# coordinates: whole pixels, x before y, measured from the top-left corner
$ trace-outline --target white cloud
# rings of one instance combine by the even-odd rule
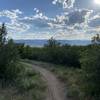
[[[16,33],[17,36],[17,33],[21,33],[26,31],[30,28],[29,25],[26,25],[20,22],[16,21],[13,22],[13,21],[10,23],[6,23],[8,31],[8,33]]]
[[[88,22],[88,26],[93,29],[95,29],[100,32],[100,13],[99,13],[95,15],[90,18]]]
[[[53,0],[52,3],[52,4],[56,5],[57,4],[61,4],[64,9],[73,7],[75,2],[75,0]]]
[[[90,10],[83,9],[79,10],[81,9],[76,9],[68,13],[65,12],[60,15],[56,15],[55,17],[51,18],[45,15],[36,8],[33,10],[37,10],[40,12],[36,12],[36,14],[32,16],[26,17],[25,17],[21,20],[26,23],[29,23],[35,26],[35,27],[39,27],[38,28],[41,32],[41,29],[45,28],[46,29],[50,29],[56,31],[52,34],[56,33],[57,34],[56,38],[60,37],[65,38],[66,38],[66,39],[71,37],[71,35],[74,39],[74,37],[79,35],[80,38],[80,35],[78,34],[75,35],[71,33],[76,33],[74,32],[78,33],[79,30],[79,32],[84,34],[85,33],[88,27],[88,24],[87,23],[89,19],[90,15],[93,12]],[[65,35],[59,36],[60,32],[59,34],[58,30],[63,30],[65,31],[60,33],[62,33]],[[46,37],[43,35],[42,33],[42,37]],[[81,33],[81,37],[83,38],[83,36]],[[84,31],[85,29],[85,32]]]
[[[18,14],[22,14],[22,11],[18,10],[20,9],[11,10],[15,13]]]
[[[10,32],[15,33],[13,32],[19,33],[23,32],[29,29],[29,25],[26,24],[19,21],[20,17],[19,16],[23,14],[19,9],[15,9],[17,10],[4,10],[0,12],[0,17],[5,17],[9,19],[9,22],[6,22],[7,27],[8,31],[8,33],[12,33]]]
[[[92,28],[88,26],[89,21],[91,21],[95,19],[99,18],[99,15],[93,16],[95,17],[90,18],[90,16],[92,12],[91,10],[81,9],[76,9],[72,11],[68,12],[64,12],[61,14],[54,16],[56,17],[51,17],[53,18],[47,16],[42,12],[39,9],[35,8],[34,7],[35,14],[31,16],[26,16],[19,10],[18,9],[14,10],[4,10],[0,12],[0,17],[5,17],[9,19],[11,21],[6,23],[6,24],[9,31],[8,37],[13,37],[15,39],[48,39],[53,36],[54,38],[59,39],[71,39],[69,40],[78,39],[90,39],[91,35],[95,33],[94,32],[100,31],[100,27],[98,28]],[[34,30],[36,27],[39,31],[36,33]],[[87,34],[90,33],[91,31],[91,34]],[[55,2],[57,2],[56,0]],[[31,29],[31,33],[30,31]]]
[[[54,35],[48,32],[43,31],[45,32],[40,33],[42,32],[38,33],[40,32],[37,33],[33,32],[33,33],[19,34],[16,35],[16,34],[17,33],[13,34],[12,33],[8,35],[8,39],[9,38],[13,37],[13,39],[19,39],[17,40],[23,39],[24,40],[29,39],[33,40],[34,39],[49,39]],[[42,35],[41,36],[41,34],[42,34]]]
[[[35,10],[37,14],[38,13],[40,12],[39,9],[35,8],[34,7],[34,12]]]
[[[14,10],[10,10],[12,11],[6,10],[4,10],[0,12],[0,16],[4,16],[9,18],[12,19],[17,19],[19,14],[22,14],[22,12],[18,9]]]

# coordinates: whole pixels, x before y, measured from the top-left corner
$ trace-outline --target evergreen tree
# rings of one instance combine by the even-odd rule
[[[4,45],[6,41],[6,37],[7,33],[5,23],[3,23],[0,29],[0,46]]]
[[[13,41],[12,39],[8,41],[6,41],[6,37],[7,33],[5,24],[2,24],[2,26],[0,30],[0,79],[10,80],[14,80],[17,76],[19,68],[18,69],[17,62],[19,58],[18,53],[16,46]]]

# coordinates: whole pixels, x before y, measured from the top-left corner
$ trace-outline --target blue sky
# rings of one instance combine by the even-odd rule
[[[19,39],[49,39],[50,37],[54,37],[55,39],[59,39],[63,40],[67,39],[68,40],[81,39],[79,40],[87,39],[87,40],[91,39],[92,36],[98,33],[100,33],[100,0],[1,0],[0,5],[0,24],[2,24],[2,22],[5,22],[7,27],[8,33],[8,38]]]

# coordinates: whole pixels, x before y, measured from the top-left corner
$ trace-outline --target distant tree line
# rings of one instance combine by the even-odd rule
[[[47,44],[43,45],[45,46],[41,48],[26,46],[23,44],[21,44],[17,45],[18,49],[20,54],[23,59],[27,58],[33,60],[43,61],[52,63],[57,64],[59,64],[69,66],[76,67],[80,67],[79,57],[80,59],[80,57],[78,53],[79,52],[78,48],[74,47],[76,46],[65,45],[61,46],[59,42],[52,38],[50,39],[49,39]]]

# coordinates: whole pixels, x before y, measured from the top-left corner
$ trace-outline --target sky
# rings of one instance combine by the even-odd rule
[[[8,34],[8,40],[9,38],[18,39],[48,39],[52,37],[56,39],[63,40],[90,40],[92,36],[93,36],[96,34],[100,34],[100,0],[0,0],[0,24],[5,23],[7,28]]]

